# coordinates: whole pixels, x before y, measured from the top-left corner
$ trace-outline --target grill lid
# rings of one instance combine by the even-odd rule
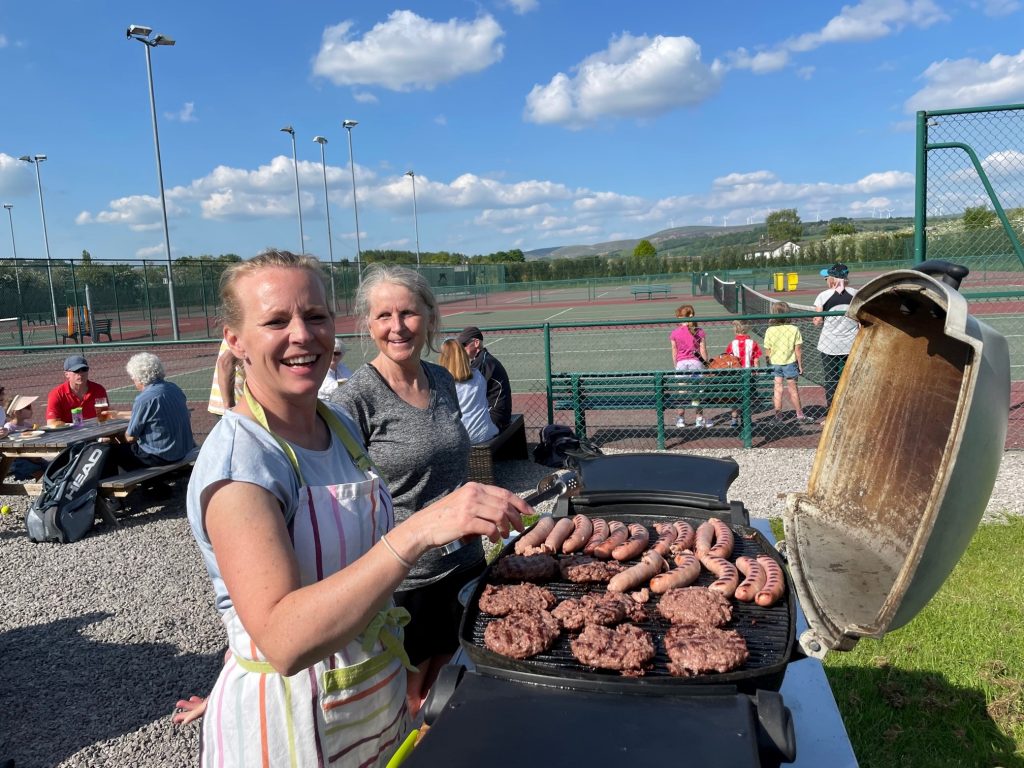
[[[841,379],[820,441],[806,492],[789,494],[783,519],[791,574],[810,628],[799,639],[806,654],[822,657],[827,649],[850,650],[861,637],[878,637],[909,622],[936,593],[966,549],[988,503],[1003,451],[1009,410],[1009,359],[1006,338],[968,314],[967,302],[955,287],[966,270],[944,262],[927,262],[916,269],[884,273],[859,290],[846,315],[861,325]]]

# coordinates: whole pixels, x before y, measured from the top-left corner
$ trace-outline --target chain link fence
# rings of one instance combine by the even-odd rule
[[[774,405],[775,383],[763,357],[758,368],[748,371],[712,371],[693,377],[674,372],[669,336],[678,324],[672,321],[641,321],[617,323],[555,324],[483,328],[487,348],[507,367],[513,390],[513,411],[524,414],[529,442],[537,442],[539,430],[549,422],[569,425],[603,448],[639,451],[783,447],[816,448],[825,411],[822,368],[816,346],[818,328],[812,319],[823,316],[795,303],[786,317],[801,330],[804,371],[796,386],[802,420],[787,388],[782,389],[779,413]],[[169,378],[182,387],[188,398],[195,433],[202,440],[216,421],[206,410],[219,341],[209,340],[152,342],[147,341],[58,346],[8,347],[0,349],[0,379],[8,398],[21,394],[41,396],[40,409],[48,391],[61,381],[61,362],[68,353],[80,352],[88,357],[92,378],[107,387],[114,408],[128,408],[136,393],[123,368],[128,358],[138,350],[152,351],[163,359]],[[1024,448],[1024,291],[966,293],[972,312],[1009,339],[1011,359],[1011,406],[1006,448]],[[708,356],[720,355],[736,336],[735,320],[746,321],[750,337],[763,348],[772,298],[735,283],[732,289],[743,298],[744,311],[692,318],[705,333]],[[365,339],[348,335],[345,362],[352,369],[376,356],[378,350]]]
[[[1024,104],[976,109],[918,112],[917,120],[918,175],[916,236],[920,258],[949,260],[969,267],[972,273],[965,285],[993,289],[1003,286],[1024,285],[1024,159],[1019,147],[1024,133]]]

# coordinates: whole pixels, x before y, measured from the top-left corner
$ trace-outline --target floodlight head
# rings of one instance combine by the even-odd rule
[[[295,132],[293,127],[290,125],[286,125],[280,129],[280,131],[288,133],[293,136]]]
[[[413,170],[409,170],[403,175],[409,176],[414,178],[415,174]]]
[[[318,143],[322,145],[328,143],[328,139],[326,137],[317,135],[319,136],[315,136],[313,140]]]
[[[347,119],[342,122],[343,127],[349,130],[357,125],[358,125],[358,121],[349,119]]]
[[[136,36],[148,37],[152,33],[152,29],[143,25],[129,25],[125,36],[129,38]]]
[[[33,158],[27,155],[24,155],[19,158],[19,160],[27,162],[34,162]]]
[[[35,161],[39,162],[47,160],[47,156],[43,154],[36,154],[34,157]]]
[[[153,38],[152,44],[156,46],[175,46],[175,40],[167,36],[158,34],[157,36]]]
[[[12,204],[7,203],[3,204],[3,207],[9,211],[13,208],[13,204]]]

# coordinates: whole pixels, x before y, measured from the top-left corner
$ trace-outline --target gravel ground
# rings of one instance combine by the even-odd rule
[[[159,766],[195,764],[198,747],[198,726],[174,727],[169,720],[174,702],[179,696],[208,691],[220,668],[226,640],[213,608],[210,586],[184,515],[184,487],[169,489],[166,500],[154,504],[152,495],[136,503],[139,511],[114,531],[100,523],[84,540],[68,546],[33,544],[25,536],[24,515],[30,501],[22,497],[1,497],[0,503],[11,506],[11,513],[0,518],[4,596],[0,624],[0,711],[7,712],[0,735],[0,761],[14,757],[18,768],[41,766]],[[780,515],[783,505],[776,492],[805,489],[814,451],[763,449],[736,453],[742,470],[729,495],[744,502],[754,518]],[[1024,486],[1021,482],[1024,453],[1006,453],[986,517],[989,522],[1024,513]],[[549,469],[522,460],[498,465],[498,483],[525,495]]]

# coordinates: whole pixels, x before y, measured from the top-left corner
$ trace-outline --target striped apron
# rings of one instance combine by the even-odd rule
[[[202,766],[384,766],[411,728],[405,700],[407,657],[402,646],[402,627],[410,620],[407,610],[392,606],[380,612],[360,636],[331,656],[288,678],[275,672],[246,631],[232,607],[223,616],[231,653],[209,698],[202,731],[201,756]],[[391,497],[362,448],[337,417],[320,402],[317,410],[367,478],[360,482],[319,487],[306,486],[291,445],[274,436],[291,461],[299,479],[301,502],[288,527],[304,587],[330,576],[367,552],[395,524]],[[245,391],[255,417],[266,428],[264,411]]]

